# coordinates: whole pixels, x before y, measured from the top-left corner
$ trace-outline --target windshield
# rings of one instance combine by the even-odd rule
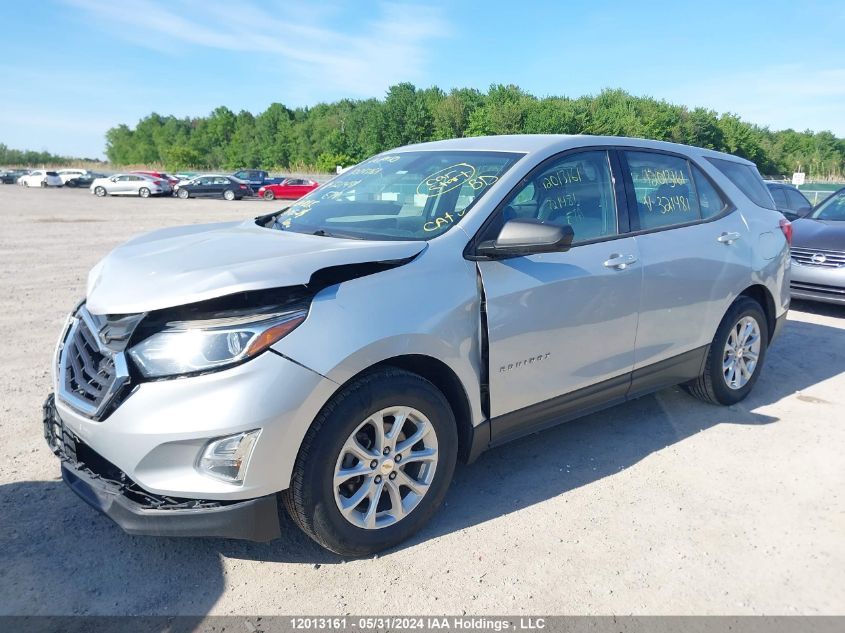
[[[845,190],[840,190],[819,205],[808,217],[819,220],[845,221]]]
[[[277,216],[271,228],[312,234],[369,239],[427,240],[444,233],[459,222],[469,208],[523,155],[516,153],[461,151],[411,151],[378,155],[354,167],[296,202]]]

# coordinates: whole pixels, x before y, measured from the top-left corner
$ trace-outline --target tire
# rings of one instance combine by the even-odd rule
[[[70,188],[74,188],[77,186],[75,181],[71,180],[70,180],[63,184],[63,185],[68,187]]]
[[[684,385],[693,396],[707,403],[725,405],[732,405],[746,398],[758,380],[765,358],[769,340],[767,320],[762,308],[756,300],[746,297],[741,297],[730,306],[719,327],[710,346],[702,376]],[[752,330],[747,339],[742,340],[749,328]],[[742,349],[741,353],[737,356],[736,348]],[[729,352],[729,347],[734,348],[733,352]]]
[[[440,507],[451,481],[457,457],[457,431],[454,415],[443,394],[431,383],[418,375],[398,369],[388,368],[363,375],[341,389],[320,412],[303,440],[294,468],[289,489],[281,493],[283,502],[294,522],[312,539],[327,549],[344,556],[366,556],[400,543],[418,531]],[[372,513],[368,495],[360,498],[358,505],[349,504],[346,517],[339,507],[364,489],[379,493],[379,501]],[[396,419],[388,412],[400,409],[407,414],[397,439],[389,437]],[[336,472],[360,468],[363,475],[346,479],[339,487],[334,485]],[[384,454],[378,451],[374,420],[387,433],[382,441],[386,446]],[[411,447],[401,448],[403,442],[426,426],[430,430]],[[347,448],[355,437],[365,452],[364,459],[357,458]],[[416,494],[403,481],[423,490]],[[399,496],[398,513],[394,493]],[[391,442],[396,450],[389,454]],[[403,452],[407,462],[400,463]]]
[[[107,192],[104,187],[100,186],[96,186],[98,187],[95,187],[94,192],[97,197],[103,197],[107,195]]]
[[[177,197],[181,199],[188,199],[189,197],[189,193],[186,189],[182,188],[180,188],[177,193]]]
[[[42,181],[41,180],[40,187],[42,188],[46,188],[48,186],[46,180]]]
[[[141,188],[140,188],[138,193],[141,198],[149,198],[151,194],[150,189],[146,188],[147,187],[143,187]]]
[[[272,201],[275,199],[275,195],[273,191],[271,190],[265,190],[265,191],[263,195],[264,200]]]
[[[223,194],[223,198],[228,201],[236,200],[235,199],[236,197],[234,191],[230,190],[224,190]]]

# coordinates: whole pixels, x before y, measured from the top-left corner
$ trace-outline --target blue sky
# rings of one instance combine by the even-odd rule
[[[682,104],[735,112],[747,120],[774,128],[829,129],[845,137],[845,2],[714,1],[628,2],[508,1],[464,2],[302,2],[183,0],[153,1],[47,0],[4,7],[0,33],[0,142],[15,147],[75,155],[103,156],[105,130],[123,121],[131,125],[150,112],[188,116],[205,115],[218,105],[259,113],[275,100],[294,107],[347,97],[382,97],[389,85],[405,80],[423,86],[487,88],[491,83],[515,83],[537,96],[593,94],[609,86]]]

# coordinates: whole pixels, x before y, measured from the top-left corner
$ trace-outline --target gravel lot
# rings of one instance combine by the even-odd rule
[[[374,559],[344,561],[318,548],[289,525],[283,538],[270,544],[128,536],[73,495],[58,479],[59,466],[41,436],[41,405],[50,388],[48,369],[55,340],[66,313],[82,295],[87,271],[110,249],[134,234],[160,226],[242,218],[270,212],[279,202],[116,198],[98,199],[84,191],[27,189],[0,185],[0,298],[0,575],[0,614],[228,614],[271,613],[438,614],[844,614],[845,605],[845,308],[796,303],[784,332],[772,348],[762,377],[750,399],[729,409],[703,405],[675,387],[489,452],[473,465],[459,467],[445,507],[414,541]]]

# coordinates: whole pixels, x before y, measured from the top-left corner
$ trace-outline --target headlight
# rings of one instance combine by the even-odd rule
[[[145,377],[163,377],[217,369],[243,361],[259,354],[289,333],[305,320],[307,313],[305,309],[280,314],[199,321],[170,322],[162,331],[152,335],[130,349],[129,354]]]

